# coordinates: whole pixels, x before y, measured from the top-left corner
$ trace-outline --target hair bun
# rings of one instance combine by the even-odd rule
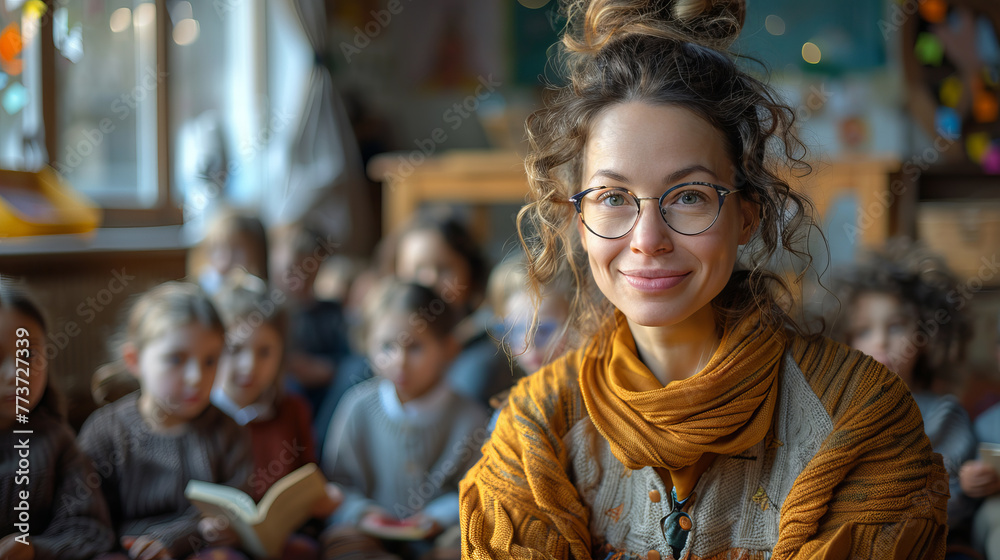
[[[565,7],[568,21],[563,43],[571,53],[596,54],[612,39],[632,35],[644,35],[697,44],[720,51],[726,51],[737,38],[744,24],[746,12],[746,0],[570,0]]]

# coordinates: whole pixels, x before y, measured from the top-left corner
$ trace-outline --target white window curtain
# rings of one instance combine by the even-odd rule
[[[267,3],[274,11],[270,30],[269,69],[271,128],[271,155],[269,174],[274,180],[263,187],[261,213],[268,225],[278,225],[307,220],[344,245],[348,253],[352,247],[368,245],[371,210],[360,155],[345,109],[324,60],[328,53],[325,9],[322,0],[278,0]]]

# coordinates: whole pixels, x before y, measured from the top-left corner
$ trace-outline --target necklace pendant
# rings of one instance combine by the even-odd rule
[[[680,555],[687,543],[688,536],[693,526],[692,518],[680,508],[688,501],[688,497],[683,501],[678,500],[676,494],[676,489],[671,489],[671,499],[672,511],[666,516],[661,519],[661,530],[664,538],[671,550],[672,555],[675,560],[679,559]]]

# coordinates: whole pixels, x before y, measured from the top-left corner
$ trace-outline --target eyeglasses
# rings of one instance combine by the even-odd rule
[[[638,197],[625,188],[600,186],[585,190],[570,198],[587,229],[598,236],[607,239],[621,238],[631,232],[638,220],[641,200],[658,200],[661,217],[672,230],[683,235],[697,235],[709,229],[716,221],[726,197],[740,191],[705,182],[688,182],[671,187],[659,197]]]

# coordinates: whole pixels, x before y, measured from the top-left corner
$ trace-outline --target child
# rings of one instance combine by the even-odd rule
[[[289,376],[284,382],[291,390],[305,397],[314,420],[313,426],[319,442],[324,437],[336,403],[350,385],[349,379],[339,375],[340,366],[350,355],[347,333],[347,325],[340,302],[316,300],[313,289],[317,274],[323,262],[333,254],[335,246],[318,231],[306,225],[294,224],[276,232],[271,262],[273,283],[286,297],[289,316],[289,345],[286,366]]]
[[[530,375],[546,364],[563,354],[569,343],[569,325],[567,321],[572,291],[565,282],[552,283],[542,288],[539,302],[534,301],[528,289],[528,277],[523,257],[509,259],[502,263],[491,273],[487,289],[492,307],[503,323],[501,336],[524,373]],[[491,404],[496,410],[490,423],[490,430],[494,426],[500,411],[506,403],[510,391],[504,391],[491,399]]]
[[[268,243],[265,229],[259,218],[253,215],[244,214],[232,209],[222,208],[212,218],[205,237],[192,253],[189,268],[190,274],[207,293],[214,294],[221,286],[223,279],[231,269],[242,268],[257,276],[268,280]]]
[[[452,216],[424,214],[418,216],[390,241],[385,256],[387,271],[404,281],[418,283],[435,291],[438,297],[457,311],[460,319],[455,335],[461,345],[461,352],[448,371],[448,379],[455,391],[487,405],[491,396],[511,387],[515,380],[512,368],[486,330],[492,314],[478,310],[484,299],[489,270],[484,256],[465,226]]]
[[[251,497],[258,502],[272,484],[301,466],[317,462],[308,405],[300,396],[283,391],[281,379],[287,319],[284,309],[269,297],[267,287],[263,280],[245,273],[235,273],[228,277],[216,300],[227,329],[228,351],[223,354],[216,382],[211,394],[212,403],[240,424],[249,427],[253,457],[253,471],[248,480]],[[297,534],[287,545],[283,555],[287,559],[317,558],[319,545],[313,540]],[[332,484],[327,487],[329,495],[312,509],[312,517],[324,519],[331,514],[339,502],[339,490]]]
[[[986,462],[979,460],[971,460],[962,465],[959,476],[962,488],[966,495],[976,499],[985,498],[974,517],[972,532],[973,545],[984,552],[988,560],[1000,559],[1000,474]],[[980,442],[1000,445],[1000,404],[995,404],[977,417],[974,425],[976,436]],[[996,352],[998,364],[1000,364],[1000,318],[998,316]]]
[[[480,405],[453,392],[444,379],[445,371],[459,349],[451,333],[456,321],[453,311],[426,287],[390,280],[374,289],[365,305],[365,344],[377,377],[355,386],[344,397],[335,414],[324,452],[323,467],[333,481],[344,486],[345,501],[331,519],[335,524],[327,534],[327,558],[345,557],[362,542],[375,551],[388,544],[361,537],[355,528],[369,534],[383,534],[379,528],[403,526],[417,531],[416,540],[394,551],[411,557],[433,546],[428,538],[443,530],[458,524],[458,482],[479,457],[479,447],[485,437],[486,412]]]
[[[935,382],[944,380],[962,361],[970,330],[966,317],[946,296],[956,282],[939,256],[930,254],[919,246],[901,239],[892,241],[882,252],[872,254],[849,275],[838,281],[838,293],[847,315],[834,323],[836,338],[870,355],[896,373],[909,387],[920,410],[926,432],[935,451],[942,455],[949,478],[951,497],[948,503],[948,521],[954,537],[957,530],[966,526],[975,504],[961,490],[958,476],[960,466],[975,455],[976,441],[968,415],[954,396],[932,393]]]
[[[569,325],[567,321],[571,295],[570,288],[564,283],[547,285],[543,288],[539,301],[535,301],[528,289],[528,277],[523,258],[516,258],[504,262],[494,270],[490,277],[488,291],[493,309],[504,325],[503,338],[521,368],[526,374],[530,374],[561,355],[566,348]]]
[[[246,432],[209,402],[210,393],[224,345],[225,329],[213,305],[196,285],[169,281],[143,294],[130,309],[124,329],[121,356],[129,372],[138,378],[140,390],[94,412],[81,429],[79,440],[103,477],[102,489],[110,510],[113,526],[130,558],[185,558],[196,552],[195,558],[243,558],[239,553],[227,546],[236,544],[235,534],[221,519],[203,518],[184,496],[185,487],[191,479],[222,483],[247,491],[252,461]]]
[[[5,473],[0,482],[0,525],[6,529],[0,535],[0,558],[12,560],[49,559],[87,559],[111,549],[114,540],[103,495],[89,484],[95,473],[91,463],[78,448],[72,431],[62,414],[55,391],[49,382],[44,354],[46,322],[39,308],[24,294],[0,283],[0,446],[0,472]],[[21,422],[18,413],[28,417],[28,422]]]

